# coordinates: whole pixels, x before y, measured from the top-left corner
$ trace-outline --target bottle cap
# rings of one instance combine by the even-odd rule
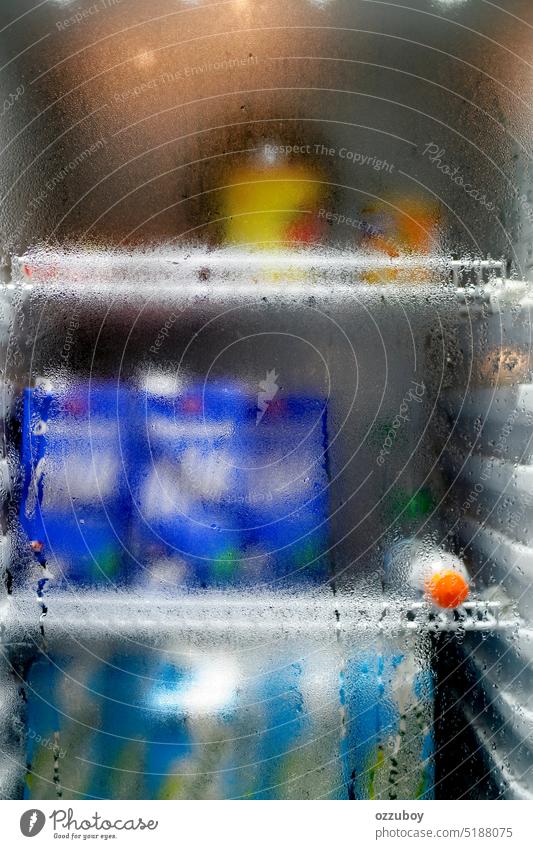
[[[426,593],[433,602],[433,603],[442,608],[455,608],[464,602],[469,594],[469,587],[465,578],[458,572],[451,568],[449,569],[444,569],[434,573],[425,583],[425,587]]]

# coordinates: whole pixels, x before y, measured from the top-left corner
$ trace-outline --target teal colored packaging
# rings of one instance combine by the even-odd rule
[[[372,652],[367,650],[353,657],[345,665],[341,673],[340,697],[343,717],[343,735],[341,741],[341,751],[346,797],[350,799],[434,799],[433,687],[431,671],[426,661],[422,661],[411,640],[406,640],[404,652]]]

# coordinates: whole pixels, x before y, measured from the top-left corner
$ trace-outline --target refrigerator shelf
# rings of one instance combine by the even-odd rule
[[[214,591],[180,598],[147,593],[119,592],[104,592],[56,593],[45,599],[29,594],[20,594],[6,599],[0,608],[0,618],[3,646],[41,644],[44,639],[48,645],[67,636],[84,640],[106,640],[110,638],[164,642],[172,637],[194,643],[213,640],[233,642],[263,640],[266,634],[272,638],[295,638],[312,639],[330,631],[332,639],[359,632],[393,634],[435,632],[489,632],[518,630],[520,621],[497,601],[468,601],[455,610],[437,610],[423,601],[406,604],[384,601],[363,603],[339,596],[283,595],[264,593],[229,595]],[[43,615],[43,602],[47,609]]]

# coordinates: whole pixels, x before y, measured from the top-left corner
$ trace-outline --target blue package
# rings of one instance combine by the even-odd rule
[[[280,397],[273,400],[264,414],[248,431],[244,455],[248,463],[243,525],[246,552],[251,562],[263,554],[265,561],[264,580],[288,580],[292,583],[324,582],[330,577],[328,522],[328,457],[327,404],[323,398],[302,395]]]
[[[135,555],[146,570],[145,580],[158,573],[158,564],[166,564],[165,581],[190,586],[207,586],[240,582],[240,549],[242,538],[236,507],[243,484],[239,464],[242,447],[242,431],[253,413],[240,385],[229,382],[195,383],[179,391],[158,394],[156,381],[151,380],[150,391],[138,391],[136,397],[131,467],[134,510],[132,524],[132,545]]]
[[[129,511],[129,497],[124,467],[126,431],[128,416],[128,392],[121,387],[98,383],[78,383],[69,388],[59,389],[47,385],[25,389],[22,425],[22,467],[23,475],[20,520],[38,560],[46,566],[57,582],[70,581],[80,584],[106,583],[114,584],[127,578],[126,558]]]
[[[433,691],[431,669],[417,658],[413,646],[405,644],[406,653],[362,651],[347,662],[341,675],[340,692],[344,731],[341,741],[341,757],[343,768],[346,796],[351,799],[429,799],[434,797],[434,780]]]

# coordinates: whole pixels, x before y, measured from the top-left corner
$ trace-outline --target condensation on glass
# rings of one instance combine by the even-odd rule
[[[3,255],[1,305],[3,455],[0,464],[2,592],[1,793],[11,798],[338,798],[342,800],[531,797],[531,459],[530,130],[528,3],[518,0],[480,12],[473,2],[331,2],[107,3],[3,4],[0,40],[4,57],[0,234]]]

